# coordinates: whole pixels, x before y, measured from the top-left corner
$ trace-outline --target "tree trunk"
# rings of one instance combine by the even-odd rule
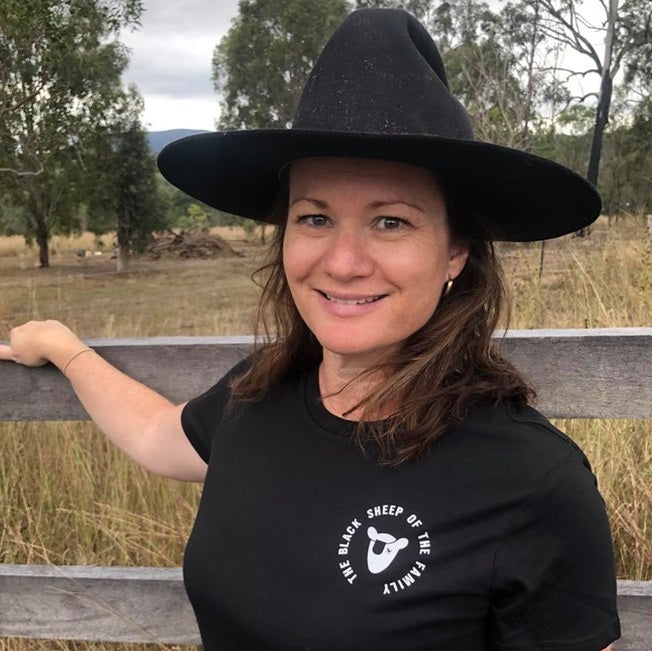
[[[39,213],[34,215],[35,227],[35,235],[39,251],[39,268],[49,268],[49,229],[47,228],[45,216]]]
[[[128,229],[118,226],[116,234],[117,238],[116,265],[116,270],[118,273],[127,272],[129,265],[129,234]]]
[[[595,185],[597,185],[599,173],[599,169],[603,136],[604,131],[608,123],[608,119],[612,92],[612,81],[608,72],[603,74],[593,134],[591,149],[587,174],[587,179]]]
[[[118,273],[127,272],[129,265],[129,259],[128,250],[121,246],[118,246],[116,253],[116,270]]]
[[[587,179],[596,187],[598,182],[602,143],[604,131],[608,123],[612,89],[611,66],[615,24],[618,8],[618,0],[610,0],[609,6],[607,32],[605,43],[605,56],[602,68],[601,83],[594,127],[587,174]],[[581,236],[590,233],[590,228],[577,230],[576,235]]]

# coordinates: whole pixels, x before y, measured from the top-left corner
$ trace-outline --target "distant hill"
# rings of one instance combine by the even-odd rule
[[[158,153],[168,144],[173,141],[187,136],[204,133],[208,133],[208,131],[203,130],[181,129],[171,129],[173,130],[157,131],[153,131],[147,133],[150,148],[153,153]]]

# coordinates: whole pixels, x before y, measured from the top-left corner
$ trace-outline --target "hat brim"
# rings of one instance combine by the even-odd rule
[[[589,182],[567,168],[546,159],[517,150],[477,141],[427,136],[346,133],[289,129],[232,131],[194,135],[170,143],[159,153],[158,166],[164,177],[181,190],[210,206],[229,213],[265,222],[271,222],[269,211],[280,190],[279,172],[286,165],[299,158],[339,156],[393,160],[419,165],[456,180],[490,223],[498,239],[506,241],[536,241],[560,236],[586,227],[598,217],[601,209],[600,196]]]

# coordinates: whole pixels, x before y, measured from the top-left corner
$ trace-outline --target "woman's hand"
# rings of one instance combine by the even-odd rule
[[[74,333],[59,321],[49,320],[45,321],[31,321],[12,329],[10,333],[10,345],[0,345],[0,360],[7,360],[34,367],[41,366],[50,361],[61,368],[74,353],[85,346]]]

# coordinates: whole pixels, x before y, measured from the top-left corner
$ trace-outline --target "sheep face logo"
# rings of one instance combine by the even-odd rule
[[[388,598],[405,590],[409,590],[425,575],[431,552],[431,543],[429,530],[417,513],[407,510],[401,504],[379,503],[368,508],[351,518],[340,534],[337,551],[337,568],[345,581],[351,586],[362,586]]]
[[[390,534],[378,532],[375,527],[371,526],[367,528],[367,535],[370,540],[367,553],[367,562],[369,571],[373,574],[379,574],[388,568],[392,563],[396,557],[399,551],[407,547],[409,542],[407,538],[396,538]]]

